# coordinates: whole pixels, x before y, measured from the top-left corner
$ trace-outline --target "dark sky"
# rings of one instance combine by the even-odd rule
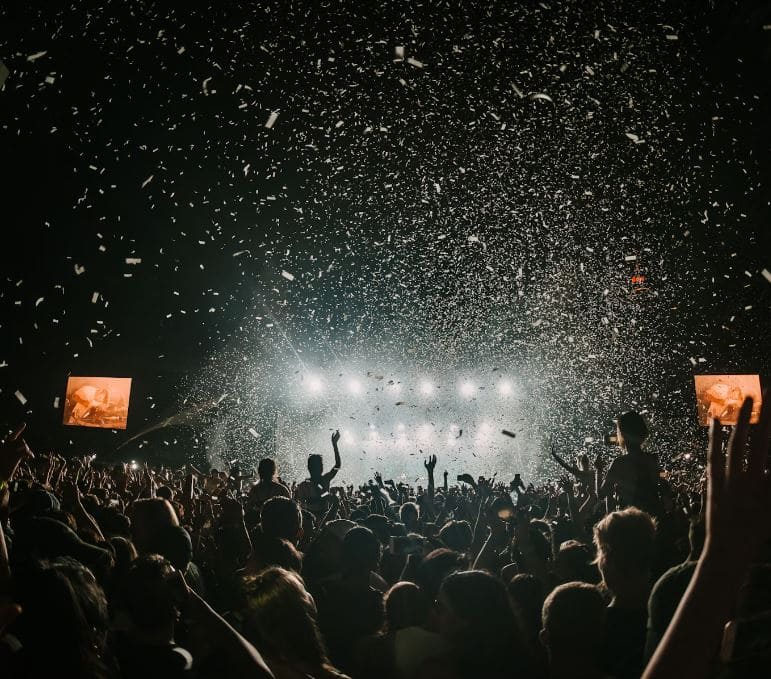
[[[494,367],[522,376],[538,440],[629,406],[648,410],[652,419],[693,418],[693,372],[769,372],[771,253],[769,195],[771,172],[771,11],[769,2],[295,2],[115,2],[7,3],[0,9],[0,59],[11,70],[0,96],[4,244],[0,293],[0,412],[5,423],[27,418],[40,442],[112,446],[182,408],[227,393],[248,426],[263,428],[266,408],[287,408],[287,385],[311,369],[340,376],[350,368],[414,375],[492,374]],[[134,377],[129,434],[62,430],[53,403],[70,373]],[[638,263],[650,289],[635,295],[629,283]],[[209,436],[192,424],[202,446]]]

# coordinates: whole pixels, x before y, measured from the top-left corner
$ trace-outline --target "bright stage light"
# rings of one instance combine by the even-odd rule
[[[501,395],[507,396],[512,393],[512,385],[510,381],[506,380],[500,382],[498,386],[498,390]]]
[[[320,378],[316,376],[308,376],[305,381],[307,390],[312,393],[320,393],[323,389],[323,384]]]
[[[343,443],[347,445],[351,445],[355,443],[355,438],[353,434],[348,430],[344,430],[341,434],[341,439]]]
[[[433,393],[434,387],[432,383],[428,381],[422,381],[420,390],[423,395],[429,395]]]
[[[356,394],[360,394],[362,389],[361,383],[355,379],[351,379],[348,383],[348,388],[351,393]]]
[[[402,423],[398,423],[396,429],[400,432],[404,432],[405,430],[405,425]]]
[[[476,389],[472,383],[468,382],[465,382],[460,385],[460,392],[464,397],[469,398],[475,393]]]

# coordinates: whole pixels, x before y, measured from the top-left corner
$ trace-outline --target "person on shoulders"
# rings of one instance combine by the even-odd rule
[[[329,493],[331,483],[341,467],[341,458],[338,446],[340,435],[339,431],[335,431],[331,438],[335,461],[333,468],[326,472],[323,471],[323,457],[319,454],[313,454],[309,455],[307,464],[310,477],[298,485],[295,491],[295,499],[300,503],[302,507],[316,514],[324,513],[328,506],[330,497]]]

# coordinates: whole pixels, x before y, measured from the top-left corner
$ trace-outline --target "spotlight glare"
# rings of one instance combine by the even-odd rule
[[[354,394],[361,394],[361,383],[355,379],[351,379],[348,383],[348,387],[350,392]]]
[[[460,387],[460,391],[463,396],[467,398],[471,397],[475,391],[475,387],[472,383],[468,382],[464,382]]]
[[[434,390],[434,387],[432,383],[428,381],[423,381],[421,385],[421,393],[428,395],[432,394]]]
[[[512,385],[510,381],[506,380],[500,382],[498,386],[498,390],[500,394],[506,396],[512,394]]]
[[[321,392],[323,388],[323,384],[320,378],[316,376],[309,376],[306,380],[307,389],[313,393],[317,393]]]

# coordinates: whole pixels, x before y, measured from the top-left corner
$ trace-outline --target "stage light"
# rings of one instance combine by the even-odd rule
[[[403,423],[399,423],[398,425],[397,423],[397,431],[402,432],[406,431],[405,430],[405,426]]]
[[[306,378],[306,388],[312,393],[320,393],[323,389],[323,384],[320,378],[316,376],[310,376]]]
[[[341,439],[344,444],[351,445],[355,443],[355,438],[351,432],[347,430],[344,430],[341,435]]]
[[[428,381],[422,381],[420,389],[422,394],[429,395],[433,393],[434,387],[432,383]]]
[[[512,386],[511,381],[505,380],[498,384],[498,390],[501,395],[507,396],[512,393]]]
[[[460,392],[464,397],[469,398],[475,393],[476,389],[472,383],[468,382],[465,382],[460,385]]]
[[[348,383],[348,388],[351,393],[356,394],[360,394],[362,389],[361,384],[358,380],[354,379],[350,379]]]

